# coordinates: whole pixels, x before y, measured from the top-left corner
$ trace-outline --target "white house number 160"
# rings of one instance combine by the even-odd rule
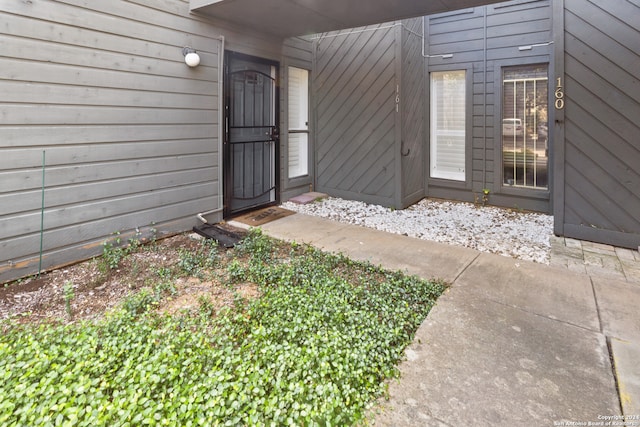
[[[562,78],[558,76],[557,81],[557,85],[555,91],[555,107],[558,111],[559,110],[563,109],[565,104],[564,99],[564,93],[562,83]]]

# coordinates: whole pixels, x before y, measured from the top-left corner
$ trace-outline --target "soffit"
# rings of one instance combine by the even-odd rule
[[[283,38],[305,35],[392,21],[479,6],[499,2],[490,0],[190,0],[191,11],[202,13],[217,20],[229,22],[255,32],[267,34]]]

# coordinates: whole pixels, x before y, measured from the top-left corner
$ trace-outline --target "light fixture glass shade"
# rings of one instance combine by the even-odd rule
[[[200,57],[197,53],[193,52],[186,54],[184,60],[185,58],[185,63],[190,67],[195,67],[199,65],[200,63]]]

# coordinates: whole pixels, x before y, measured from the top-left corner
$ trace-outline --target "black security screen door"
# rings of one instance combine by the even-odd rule
[[[278,110],[277,63],[227,51],[225,59],[225,183],[225,212],[226,216],[277,202],[277,170],[279,137],[278,128]]]

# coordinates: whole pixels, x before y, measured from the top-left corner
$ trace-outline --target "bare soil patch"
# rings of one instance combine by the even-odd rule
[[[226,265],[234,256],[234,249],[217,248],[218,260],[215,266],[204,269],[195,274],[184,267],[184,260],[202,250],[203,238],[192,233],[184,233],[143,245],[126,255],[115,268],[110,268],[104,258],[100,257],[45,273],[5,284],[0,287],[0,320],[11,318],[19,322],[67,322],[98,319],[124,302],[126,298],[145,289],[153,292],[162,281],[165,290],[171,290],[157,309],[162,312],[175,313],[185,310],[196,310],[204,300],[215,310],[233,304],[235,296],[239,295],[246,299],[252,299],[258,296],[258,287],[250,283],[243,283],[230,286],[225,279]],[[235,232],[244,233],[236,228]]]

